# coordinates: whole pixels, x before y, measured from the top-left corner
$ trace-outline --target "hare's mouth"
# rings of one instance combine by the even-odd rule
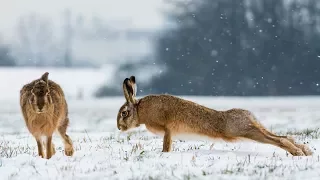
[[[126,131],[128,128],[126,126],[122,125],[120,125],[119,128],[120,131]]]
[[[44,113],[44,111],[42,110],[36,110],[36,113],[39,114]]]

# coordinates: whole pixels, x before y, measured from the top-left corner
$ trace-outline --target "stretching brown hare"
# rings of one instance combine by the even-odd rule
[[[34,137],[36,140],[38,148],[38,154],[40,157],[50,159],[55,153],[55,148],[52,142],[52,137],[53,133],[57,130],[62,138],[64,143],[65,149],[65,154],[68,156],[72,156],[74,152],[72,141],[66,133],[67,128],[69,123],[68,112],[68,107],[67,103],[65,99],[64,93],[60,86],[54,82],[48,79],[49,72],[45,72],[40,78],[33,81],[23,86],[23,87],[20,91],[20,104],[23,116],[27,127],[29,131]],[[44,146],[46,150],[46,156],[44,156]]]
[[[293,138],[285,136],[278,136],[268,131],[259,123],[251,112],[241,109],[232,109],[225,111],[217,111],[203,106],[190,101],[186,100],[170,95],[149,95],[140,99],[136,99],[136,88],[135,77],[131,75],[130,79],[126,78],[123,83],[123,90],[126,101],[119,110],[117,117],[117,126],[119,130],[124,131],[137,127],[141,124],[145,124],[146,128],[150,131],[156,134],[163,135],[163,148],[162,152],[167,152],[171,151],[172,137],[184,134],[194,134],[204,136],[211,138],[220,138],[226,141],[232,142],[241,139],[250,139],[258,142],[275,145],[289,152],[294,156],[309,156],[313,154],[311,150],[305,145],[296,143]]]

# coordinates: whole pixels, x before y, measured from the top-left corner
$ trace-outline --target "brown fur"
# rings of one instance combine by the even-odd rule
[[[38,79],[34,80],[28,84],[24,85],[20,91],[20,104],[23,116],[27,127],[29,131],[34,137],[36,140],[38,148],[38,155],[44,158],[50,159],[55,153],[55,148],[52,142],[52,138],[53,132],[57,130],[64,141],[65,151],[66,156],[72,156],[74,152],[72,141],[66,133],[67,128],[69,123],[68,114],[68,106],[62,88],[56,83],[48,79],[48,72],[46,72]],[[44,143],[41,141],[41,137],[45,137]],[[44,147],[46,150],[46,156],[44,156]]]
[[[308,156],[313,154],[309,148],[305,145],[296,143],[291,137],[283,136],[278,136],[268,131],[258,122],[253,114],[249,111],[241,109],[232,109],[225,111],[217,111],[187,100],[182,99],[171,95],[149,95],[141,99],[134,99],[136,90],[135,79],[133,75],[129,80],[127,77],[124,81],[123,86],[124,94],[127,101],[125,103],[119,110],[117,118],[117,125],[119,130],[126,131],[132,128],[137,127],[141,124],[145,124],[146,128],[150,131],[156,134],[164,134],[163,145],[163,152],[167,152],[171,151],[172,141],[172,137],[181,134],[194,134],[204,136],[211,138],[220,138],[229,142],[236,141],[240,139],[250,139],[258,142],[275,145],[287,151],[295,156]],[[131,80],[133,77],[134,81]]]

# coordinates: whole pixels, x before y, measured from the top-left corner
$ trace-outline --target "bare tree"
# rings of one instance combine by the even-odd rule
[[[18,58],[22,60],[21,64],[28,65],[33,64],[37,66],[44,66],[50,64],[56,58],[54,57],[58,54],[54,54],[55,50],[55,44],[53,40],[54,39],[53,32],[53,26],[51,21],[47,18],[38,15],[33,13],[21,16],[17,24],[18,51],[16,54]]]
[[[72,50],[73,32],[73,27],[71,23],[72,14],[70,10],[68,9],[67,9],[64,14],[65,21],[64,30],[64,35],[65,35],[64,39],[65,44],[64,61],[64,65],[67,67],[71,67],[72,65]]]

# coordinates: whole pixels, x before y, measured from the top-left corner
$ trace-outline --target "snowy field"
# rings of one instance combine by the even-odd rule
[[[269,145],[251,142],[226,143],[221,141],[195,140],[190,141],[178,140],[174,141],[173,146],[174,151],[169,153],[162,153],[162,138],[147,132],[144,126],[128,133],[119,133],[115,123],[118,110],[124,101],[124,97],[119,97],[100,99],[92,99],[91,96],[98,87],[111,82],[110,74],[114,73],[114,67],[105,67],[100,69],[65,69],[11,68],[0,68],[0,179],[30,179],[34,180],[41,179],[159,179],[275,179],[319,179],[320,173],[320,159],[318,149],[320,149],[320,97],[250,98],[186,97],[185,98],[218,110],[224,110],[237,107],[251,110],[267,128],[276,133],[292,135],[302,142],[307,143],[314,152],[313,157],[293,157],[280,148]],[[71,122],[68,133],[74,142],[74,146],[76,151],[73,157],[65,157],[63,150],[63,145],[59,136],[55,135],[53,140],[56,146],[57,153],[49,160],[38,158],[35,139],[27,132],[19,107],[19,89],[26,83],[41,76],[46,70],[50,73],[49,78],[58,82],[64,90],[68,100]],[[83,91],[84,99],[78,101],[76,97],[79,89]]]
[[[284,134],[291,134],[301,142],[308,143],[315,155],[309,157],[293,157],[281,149],[270,145],[249,142],[227,143],[219,141],[198,140],[188,141],[174,141],[173,146],[174,151],[169,153],[162,153],[162,138],[147,132],[143,126],[129,133],[120,133],[116,127],[116,119],[117,111],[124,101],[124,97],[117,97],[96,100],[92,99],[78,100],[73,99],[69,100],[70,118],[71,122],[68,132],[73,141],[76,152],[73,157],[66,157],[63,152],[63,145],[59,136],[55,135],[53,140],[56,146],[57,152],[50,160],[42,159],[36,156],[37,152],[36,142],[26,129],[18,104],[17,99],[7,99],[1,103],[0,110],[0,179],[33,179],[148,179],[253,179],[320,179],[320,160],[318,149],[320,149],[320,103],[320,97],[282,98],[225,98],[203,97],[184,97],[214,109],[224,110],[234,107],[241,107],[253,111],[263,124],[274,132]]]

